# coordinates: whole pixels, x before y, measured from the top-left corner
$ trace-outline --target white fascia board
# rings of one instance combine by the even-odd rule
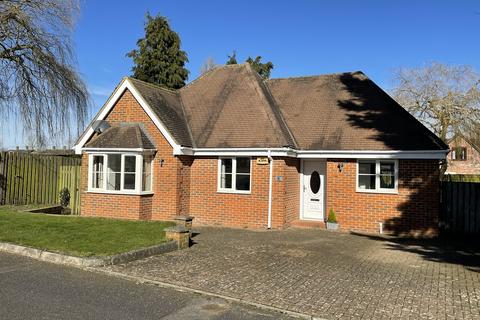
[[[130,152],[141,153],[156,152],[157,150],[158,149],[153,149],[133,148],[81,148],[81,150],[86,152],[89,153],[119,153]]]
[[[435,159],[440,160],[445,159],[449,150],[424,150],[402,151],[373,151],[335,150],[301,150],[297,151],[297,158],[309,159],[326,158],[338,158],[373,159]]]
[[[185,154],[196,156],[268,156],[270,150],[271,156],[282,157],[295,157],[296,155],[293,149],[287,148],[194,148],[190,148],[187,150],[184,149]]]
[[[124,92],[128,89],[160,131],[174,150],[176,149],[180,149],[180,147],[173,138],[163,124],[153,112],[148,104],[130,81],[128,78],[124,78],[124,79],[114,92],[112,96],[100,110],[94,120],[104,120]],[[94,133],[94,131],[92,127],[93,121],[86,130],[77,144],[73,147],[76,154],[81,154],[82,148],[88,140]]]
[[[328,158],[361,159],[436,159],[441,160],[446,158],[447,150],[430,150],[408,151],[381,151],[331,150],[296,150],[289,148],[200,148],[189,148],[181,147],[175,155],[208,156],[267,156],[270,149],[271,156],[280,157],[295,157],[305,159],[324,159]]]

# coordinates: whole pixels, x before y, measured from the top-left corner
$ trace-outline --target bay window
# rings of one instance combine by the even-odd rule
[[[89,154],[89,182],[88,187],[89,191],[93,191],[115,193],[132,193],[151,192],[152,181],[152,169],[153,155],[143,154],[133,154],[113,153],[101,154]]]
[[[396,193],[398,190],[398,161],[394,160],[358,160],[357,167],[357,186],[356,188],[358,192],[367,192],[390,193]]]
[[[221,192],[244,193],[250,193],[251,177],[251,157],[233,157],[231,158],[219,158],[218,181],[218,191]]]

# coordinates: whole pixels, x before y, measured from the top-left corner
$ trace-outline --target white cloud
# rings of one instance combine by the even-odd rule
[[[88,88],[89,93],[93,96],[108,97],[113,91],[113,87],[105,87],[94,85],[89,85]]]

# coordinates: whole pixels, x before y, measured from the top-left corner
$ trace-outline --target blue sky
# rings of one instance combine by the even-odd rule
[[[124,75],[130,75],[132,61],[124,55],[136,47],[136,40],[144,35],[145,12],[149,10],[152,15],[159,13],[168,18],[173,29],[180,35],[183,50],[187,52],[189,59],[187,67],[190,71],[189,81],[197,77],[202,63],[210,56],[218,63],[224,63],[231,52],[236,49],[239,60],[245,60],[248,55],[254,56],[259,55],[274,63],[272,78],[362,70],[387,91],[391,85],[391,73],[395,68],[419,66],[434,61],[450,64],[469,64],[480,70],[480,43],[478,36],[480,29],[480,1],[415,1],[411,0],[397,1],[245,1],[169,1],[137,0],[133,2],[83,0],[81,12],[74,37],[78,63],[78,69],[85,80],[92,95],[93,105],[90,111],[92,117]],[[10,144],[18,142],[19,138],[7,140]]]

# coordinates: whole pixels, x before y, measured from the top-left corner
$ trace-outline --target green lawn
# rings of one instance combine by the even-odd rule
[[[0,207],[0,242],[8,242],[23,245],[55,252],[59,252],[77,256],[105,256],[129,251],[135,249],[155,245],[166,241],[164,231],[165,227],[174,226],[173,222],[130,221],[72,216],[55,216],[20,212],[10,206]]]

